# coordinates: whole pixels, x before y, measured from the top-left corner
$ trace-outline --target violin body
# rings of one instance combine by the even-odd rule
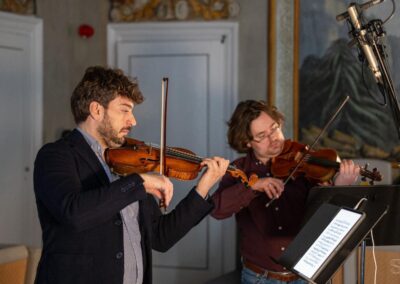
[[[306,158],[298,168],[293,177],[295,178],[302,175],[312,181],[319,182],[323,182],[331,180],[337,170],[335,167],[338,156],[335,150],[331,149],[323,149],[318,151],[311,151],[307,154],[317,159],[322,159],[335,163],[327,167],[310,163],[309,163]],[[285,143],[284,148],[281,154],[273,159],[272,164],[271,171],[274,177],[281,178],[287,177],[289,172],[290,172],[295,168],[302,158],[303,154],[307,149],[305,145],[288,140],[286,140]]]
[[[106,163],[108,164],[112,172],[119,175],[124,176],[135,173],[160,172],[160,149],[154,146],[146,144],[142,141],[130,138],[126,138],[125,144],[121,147],[115,148],[107,148],[104,154]],[[202,168],[201,163],[204,159],[197,156],[191,151],[186,149],[175,147],[166,147],[164,173],[166,176],[180,180],[192,180],[197,177]],[[233,165],[229,165],[226,171],[234,177],[240,179],[240,181],[248,187],[251,187],[259,178],[254,174],[248,178],[245,173]]]
[[[157,147],[153,147],[145,144],[144,142],[130,138],[126,138],[126,142],[122,147],[114,148],[107,148],[105,151],[105,159],[111,170],[115,173],[123,176],[135,173],[160,172],[160,151]],[[185,160],[170,155],[167,153],[182,153],[189,156],[194,156],[194,153],[188,150],[180,148],[168,148],[166,156],[165,167],[165,174],[166,176],[181,180],[192,180],[196,178],[201,168],[200,164],[198,162]]]
[[[297,167],[297,168],[293,175],[293,179],[299,176],[304,176],[312,182],[319,183],[330,181],[340,168],[340,164],[338,161],[338,155],[336,150],[327,148],[319,150],[314,150],[307,152],[309,146],[289,140],[286,140],[282,152],[279,156],[273,158],[271,168],[271,172],[275,178],[285,178],[289,176],[292,171]],[[368,178],[372,181],[380,181],[382,177],[379,172],[375,169],[371,172],[361,167],[360,171],[360,175]],[[297,166],[300,161],[300,165],[298,167]]]

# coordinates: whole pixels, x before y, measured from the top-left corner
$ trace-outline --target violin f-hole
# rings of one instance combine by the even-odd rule
[[[147,162],[151,162],[158,163],[161,161],[158,159],[154,159],[144,158],[140,158],[140,160],[142,163]]]

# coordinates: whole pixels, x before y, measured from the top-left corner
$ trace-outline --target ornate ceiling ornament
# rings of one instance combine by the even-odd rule
[[[0,10],[3,11],[21,14],[35,14],[35,0],[0,0]]]
[[[114,22],[132,22],[155,21],[160,21],[179,20],[183,21],[188,20],[200,20],[207,21],[236,18],[239,14],[240,10],[239,4],[234,0],[110,0],[111,4],[110,11],[110,19]]]

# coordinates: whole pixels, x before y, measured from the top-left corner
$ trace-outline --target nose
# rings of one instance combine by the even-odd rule
[[[271,142],[275,142],[274,141],[279,139],[277,133],[278,135],[278,129],[274,131],[267,136],[269,141]]]
[[[135,116],[134,116],[132,112],[131,115],[128,120],[129,124],[132,126],[136,126],[137,123],[136,120]]]

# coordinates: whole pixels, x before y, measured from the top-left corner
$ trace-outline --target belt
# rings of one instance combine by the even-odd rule
[[[244,268],[245,267],[249,269],[257,274],[263,275],[265,278],[269,279],[273,279],[285,282],[288,282],[296,280],[300,278],[300,277],[293,273],[289,272],[277,272],[264,269],[252,263],[245,259],[243,261]]]

